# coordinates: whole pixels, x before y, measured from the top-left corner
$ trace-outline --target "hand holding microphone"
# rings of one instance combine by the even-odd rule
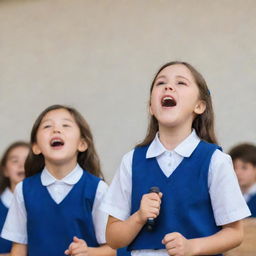
[[[155,220],[154,219],[159,215],[160,209],[161,200],[162,194],[159,189],[158,187],[151,187],[148,194],[144,194],[142,198],[140,207],[139,212],[140,215],[142,220],[145,224],[148,231],[152,231],[155,224]]]
[[[148,231],[152,231],[155,224],[155,218],[150,217],[150,218],[147,219],[146,227]],[[151,187],[149,191],[149,193],[157,193],[159,196],[160,190],[158,187]],[[159,206],[159,211],[160,209],[160,204]],[[161,201],[160,202],[161,204]]]

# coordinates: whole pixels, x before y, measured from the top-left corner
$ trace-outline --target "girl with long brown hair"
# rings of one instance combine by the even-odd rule
[[[54,105],[45,109],[36,120],[31,133],[31,150],[25,165],[27,179],[17,186],[14,203],[10,209],[2,234],[6,238],[14,242],[11,254],[13,256],[38,256],[72,255],[86,256],[103,255],[114,255],[115,251],[106,245],[105,238],[106,214],[99,210],[99,205],[107,188],[106,183],[101,180],[103,176],[100,167],[99,159],[95,149],[91,132],[88,124],[79,112],[73,108],[61,105]]]
[[[17,141],[8,146],[8,147],[5,151],[0,161],[0,231],[1,231],[5,221],[9,207],[13,198],[13,193],[15,188],[18,183],[24,179],[25,175],[24,165],[29,151],[29,144],[25,142],[21,141]],[[12,244],[10,241],[0,238],[0,255],[7,255],[7,253],[10,253]]]
[[[241,194],[234,172],[230,157],[221,151],[220,147],[216,145],[212,104],[210,92],[202,75],[190,64],[176,61],[167,63],[160,68],[153,80],[150,91],[149,111],[151,115],[150,124],[145,139],[131,151],[124,156],[119,170],[115,176],[104,200],[102,207],[109,215],[106,235],[107,241],[112,248],[118,248],[127,246],[132,255],[141,256],[166,256],[219,255],[223,252],[237,246],[242,240],[243,235],[241,219],[247,217],[250,213]]]

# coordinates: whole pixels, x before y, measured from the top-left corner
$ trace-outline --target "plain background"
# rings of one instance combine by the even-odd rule
[[[0,154],[13,140],[28,139],[32,125],[41,111],[50,105],[58,103],[71,105],[78,109],[89,123],[93,132],[97,150],[101,158],[103,170],[109,182],[119,165],[122,155],[128,151],[145,136],[148,121],[147,106],[150,84],[154,75],[159,67],[166,62],[173,60],[182,60],[191,63],[204,75],[209,87],[213,98],[216,117],[216,129],[220,144],[226,152],[234,144],[246,141],[255,143],[256,139],[255,129],[256,125],[255,109],[256,81],[256,1],[252,0],[140,0],[33,0],[0,0]]]

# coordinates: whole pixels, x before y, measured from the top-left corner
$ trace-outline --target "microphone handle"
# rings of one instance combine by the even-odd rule
[[[155,223],[155,219],[153,218],[148,218],[146,223],[146,227],[147,231],[153,231]],[[158,194],[160,191],[158,187],[151,187],[149,191],[149,193],[153,193],[153,192]]]

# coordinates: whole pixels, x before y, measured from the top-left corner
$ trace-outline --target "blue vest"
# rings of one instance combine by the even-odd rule
[[[252,196],[247,203],[248,206],[251,212],[251,216],[249,217],[256,217],[256,194]]]
[[[128,251],[127,247],[122,247],[124,248],[117,249],[116,256],[131,256],[131,252],[129,251]]]
[[[86,171],[84,171],[82,176],[65,198],[58,204],[52,199],[46,187],[41,184],[41,172],[35,175],[25,179],[23,182],[23,192],[27,216],[28,251],[29,256],[65,256],[64,252],[73,240],[74,235],[85,240],[89,247],[97,247],[99,246],[96,239],[92,217],[92,208],[97,187],[100,180],[99,178],[92,175]]]
[[[155,220],[154,230],[150,232],[144,227],[129,246],[129,250],[154,249],[165,249],[165,247],[161,242],[165,235],[172,232],[178,232],[188,239],[210,236],[221,230],[216,226],[208,190],[208,171],[211,158],[215,150],[220,148],[216,145],[201,141],[192,153],[190,157],[185,157],[179,165],[169,177],[166,177],[157,162],[156,158],[146,158],[146,154],[149,146],[137,147],[134,152],[132,164],[132,196],[131,215],[139,209],[142,196],[147,193],[152,186],[157,186],[163,194],[159,216]]]
[[[1,232],[6,218],[8,211],[8,209],[2,202],[0,198],[0,234]],[[12,243],[11,241],[6,240],[2,238],[0,238],[0,253],[9,253],[11,251]]]

